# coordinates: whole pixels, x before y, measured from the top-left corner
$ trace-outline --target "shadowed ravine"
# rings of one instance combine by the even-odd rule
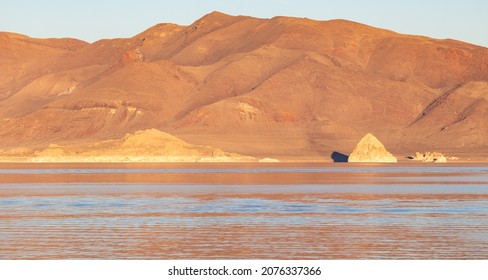
[[[425,259],[488,259],[488,167],[469,165],[446,166],[424,165],[404,165],[240,164],[229,165],[215,164],[153,164],[132,166],[120,164],[94,165],[59,165],[26,164],[0,166],[0,259],[227,259]]]

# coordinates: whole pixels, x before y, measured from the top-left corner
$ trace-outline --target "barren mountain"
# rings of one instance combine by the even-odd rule
[[[98,41],[91,44],[72,39],[34,39],[13,33],[0,33],[0,150],[27,154],[42,151],[52,144],[91,148],[98,142],[123,138],[126,134],[148,129],[156,129],[178,137],[191,144],[212,146],[225,151],[258,158],[269,157],[287,160],[329,160],[333,151],[349,153],[360,138],[369,131],[379,137],[388,149],[399,158],[420,151],[439,151],[447,154],[488,159],[488,49],[455,40],[440,40],[419,36],[405,35],[344,20],[316,21],[310,19],[279,17],[267,19],[227,15],[215,11],[187,27],[170,24],[157,25],[131,38]]]

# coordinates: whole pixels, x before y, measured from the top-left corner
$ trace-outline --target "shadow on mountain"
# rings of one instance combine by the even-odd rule
[[[331,155],[331,159],[335,162],[348,162],[348,160],[349,156],[336,151],[334,151]]]

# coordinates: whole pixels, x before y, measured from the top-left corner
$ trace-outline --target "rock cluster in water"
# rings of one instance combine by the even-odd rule
[[[426,162],[442,163],[446,163],[447,161],[446,157],[441,153],[437,152],[428,152],[424,153],[416,152],[416,155],[414,156],[408,157],[411,159]]]
[[[397,162],[397,159],[392,154],[388,152],[383,144],[372,134],[368,133],[362,138],[348,158],[348,162]]]

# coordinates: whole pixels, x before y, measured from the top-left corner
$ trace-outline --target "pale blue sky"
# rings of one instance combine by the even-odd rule
[[[248,15],[257,17],[268,18],[279,15],[302,17],[323,20],[342,18],[396,31],[402,33],[424,35],[436,38],[452,38],[488,47],[488,0],[410,0],[406,1],[386,0],[228,0],[176,0],[172,1],[160,0],[30,0],[0,0],[0,30],[20,33],[35,37],[73,37],[92,42],[102,38],[130,37],[158,23],[167,22],[187,25],[204,15],[215,10],[234,15]]]

